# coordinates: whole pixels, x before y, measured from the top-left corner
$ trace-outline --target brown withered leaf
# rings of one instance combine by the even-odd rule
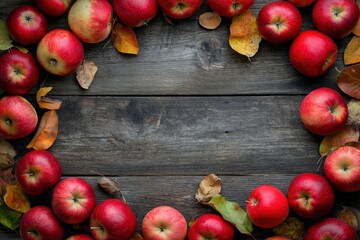
[[[79,84],[83,89],[88,89],[92,83],[95,77],[96,73],[98,69],[97,65],[94,62],[90,61],[84,60],[81,65],[77,68],[76,73],[76,77]]]
[[[232,49],[239,53],[248,57],[249,59],[255,55],[258,51],[260,43],[262,38],[258,30],[256,21],[256,17],[250,9],[248,9],[243,13],[239,15],[232,18],[232,22],[230,26],[230,32],[229,43]]]
[[[360,100],[355,99],[351,99],[347,105],[348,107],[348,119],[347,121],[349,125],[356,126],[360,126]]]
[[[12,209],[20,212],[23,213],[27,212],[30,208],[30,202],[28,198],[26,196],[21,187],[18,183],[13,183],[11,184],[7,184],[6,188],[6,192],[3,198],[5,203],[8,207]]]
[[[139,48],[137,40],[135,33],[132,28],[124,25],[118,22],[114,25],[111,36],[113,44],[116,50],[121,53],[127,54],[138,55],[139,51]]]
[[[211,30],[217,29],[220,25],[222,21],[222,19],[221,17],[218,13],[214,12],[206,12],[202,14],[201,14],[199,18],[199,23],[203,28]]]
[[[359,231],[360,229],[360,211],[357,209],[353,207],[343,206],[341,206],[341,208],[335,210],[335,217],[347,223],[355,229],[355,231]]]
[[[345,68],[337,74],[337,84],[340,89],[346,94],[354,98],[359,99],[360,99],[360,63],[358,63]]]
[[[136,233],[129,239],[132,240],[143,240],[144,239],[140,233]]]
[[[5,140],[5,139],[0,137],[0,153],[6,154],[10,155],[11,158],[14,158],[16,155],[17,154],[15,150],[12,145]]]
[[[58,116],[56,111],[54,110],[50,110],[46,112],[43,115],[36,133],[32,140],[30,142],[26,147],[27,148],[32,148],[36,150],[45,150],[52,146],[55,141],[57,137],[58,131]]]
[[[346,47],[344,51],[344,64],[347,65],[358,63],[360,62],[360,37],[358,36],[354,36],[350,41]]]
[[[6,153],[0,153],[0,171],[2,171],[9,168],[13,166],[14,162],[13,158],[8,154]]]
[[[45,96],[52,90],[52,87],[41,87],[37,92],[36,96],[37,102],[40,108],[44,109],[53,110],[57,110],[61,107],[62,103],[62,101],[55,99],[53,99]]]
[[[321,157],[324,157],[339,147],[344,145],[349,142],[355,142],[359,141],[360,134],[359,132],[359,128],[353,126],[347,125],[345,127],[333,134],[325,137],[321,143],[319,149],[319,153]]]
[[[117,183],[111,179],[107,177],[100,177],[97,182],[102,189],[103,190],[107,193],[110,194],[114,194],[118,192],[120,192],[120,188],[119,188]]]
[[[214,174],[210,174],[206,176],[205,176],[200,183],[196,193],[195,196],[198,202],[203,203],[201,204],[206,204],[210,201],[212,197],[221,192],[222,182],[220,178],[216,175]]]
[[[294,240],[300,240],[304,239],[305,227],[303,222],[298,219],[294,217],[288,217],[284,222],[277,226],[273,228],[272,229],[272,230],[276,235],[285,236],[290,238]]]

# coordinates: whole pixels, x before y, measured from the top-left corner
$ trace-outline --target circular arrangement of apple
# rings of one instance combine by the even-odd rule
[[[20,45],[25,46],[37,44],[36,55],[13,48],[0,55],[0,86],[8,95],[0,98],[0,135],[7,139],[15,139],[27,136],[33,132],[38,122],[38,117],[33,105],[21,96],[36,86],[40,75],[39,64],[49,73],[62,76],[72,74],[82,63],[84,56],[84,50],[82,42],[94,44],[105,40],[111,32],[113,21],[113,11],[120,21],[131,27],[141,27],[156,16],[159,7],[167,17],[178,19],[188,18],[194,14],[202,4],[204,0],[114,0],[112,4],[105,0],[78,0],[74,3],[70,0],[35,0],[35,6],[26,5],[18,7],[9,14],[6,24],[11,38]],[[72,177],[61,180],[61,167],[57,159],[48,150],[32,150],[23,156],[16,165],[15,173],[16,179],[27,194],[36,196],[44,194],[53,187],[51,206],[34,206],[21,218],[20,231],[22,239],[63,239],[66,235],[63,224],[77,224],[89,219],[91,237],[85,233],[67,237],[74,240],[95,239],[107,239],[128,240],[135,234],[137,223],[134,213],[130,206],[122,200],[111,198],[103,201],[96,205],[96,195],[91,185],[81,178]],[[348,224],[338,219],[326,216],[333,208],[335,199],[333,188],[346,192],[360,191],[360,150],[351,146],[341,146],[327,156],[324,165],[325,176],[315,173],[303,173],[295,177],[289,185],[287,196],[276,187],[271,185],[260,185],[251,192],[246,203],[246,210],[252,223],[261,228],[272,228],[283,222],[289,215],[290,210],[302,218],[316,221],[306,231],[305,240],[331,239],[336,240],[357,240],[356,231]],[[334,40],[348,36],[359,19],[359,8],[354,0],[289,0],[287,1],[273,1],[260,8],[257,19],[258,30],[264,40],[277,44],[292,41],[289,50],[289,58],[293,67],[305,76],[316,77],[325,73],[335,62],[338,50]],[[219,215],[214,213],[208,213],[198,217],[189,229],[185,218],[178,210],[170,206],[158,206],[149,211],[143,218],[142,231],[144,239],[149,240],[167,239],[172,240],[189,240],[212,239],[231,240],[234,236],[234,227]],[[345,125],[348,115],[347,105],[342,96],[336,90],[324,87],[313,90],[303,100],[299,108],[300,118],[305,128],[316,135],[327,136],[336,132]],[[206,0],[210,9],[223,17],[230,18],[242,13],[251,7],[255,0]],[[47,16],[56,17],[64,15],[67,11],[70,30],[56,29],[47,32]],[[312,5],[312,19],[316,29],[301,32],[302,18],[299,8]],[[268,240],[289,240],[289,237],[273,236]]]

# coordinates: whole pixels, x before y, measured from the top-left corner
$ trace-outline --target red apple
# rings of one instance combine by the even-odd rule
[[[234,227],[230,223],[226,221],[220,216],[216,214],[211,213],[207,213],[202,215],[198,218],[196,220],[191,226],[188,233],[188,240],[233,240],[234,234]]]
[[[90,236],[91,235],[83,234],[76,234],[78,235],[73,235],[67,238],[66,240],[93,240],[95,239]]]
[[[217,13],[221,16],[230,18],[234,16],[239,15],[248,9],[253,5],[254,1],[255,0],[207,0],[207,3],[211,10]]]
[[[315,4],[312,11],[312,20],[316,28],[320,31],[334,38],[338,39],[343,38],[350,34],[352,30],[358,22],[359,16],[359,10],[358,6],[354,0],[318,0]]]
[[[62,225],[55,216],[49,207],[45,206],[36,206],[33,207],[23,215],[20,221],[20,234],[23,240],[47,239],[56,240],[63,240],[65,233],[64,229]]]
[[[7,139],[17,139],[25,137],[32,133],[36,127],[38,122],[38,118],[37,113],[31,103],[24,98],[18,95],[14,95],[12,96],[5,96],[0,99],[0,135]]]
[[[333,39],[326,35],[318,31],[314,30],[307,30],[302,32],[295,38],[291,44],[289,51],[289,58],[291,63],[294,68],[304,75],[310,77],[317,77],[322,75],[335,63],[337,56],[338,51],[337,46]]]
[[[90,226],[91,232],[95,239],[100,240],[128,240],[135,234],[137,222],[134,212],[128,204],[118,199],[106,199],[98,204],[94,209],[91,215],[90,220]]]
[[[30,52],[25,53],[14,48],[6,52],[0,56],[0,88],[4,90],[5,92],[13,94],[22,94],[26,93],[36,85],[39,79],[39,68],[37,63],[35,59]]]
[[[287,42],[295,38],[300,32],[302,25],[302,17],[299,11],[295,6],[290,3],[283,1],[275,1],[267,4],[262,7],[259,12],[257,21],[258,29],[262,37],[266,40],[273,43],[282,43]]]
[[[36,3],[38,8],[48,16],[54,17],[58,17],[66,13],[66,12],[70,6],[72,1],[70,0],[35,0]]]
[[[90,215],[96,203],[96,198],[95,193],[91,185],[86,181],[80,178],[76,177],[72,177],[61,181],[55,186],[52,196],[52,208],[56,216],[61,220],[66,223],[71,224],[77,224],[86,220]]]
[[[8,15],[7,22],[6,21],[8,31],[11,37],[17,42],[23,45],[30,45],[39,42],[42,37],[46,34],[47,28],[47,21],[45,16],[36,8],[30,5],[22,5],[12,10],[12,12]]]
[[[305,128],[311,132],[318,135],[325,136],[329,135],[334,133],[343,127],[346,123],[348,115],[348,110],[347,105],[343,98],[336,90],[329,88],[325,87],[321,87],[312,91],[308,94],[305,97],[302,101],[299,108],[300,118]]]
[[[157,0],[159,5],[161,9],[165,15],[171,18],[178,19],[184,19],[189,17],[193,15],[200,7],[203,1],[204,0]]]
[[[60,181],[61,177],[62,170],[60,164],[53,154],[47,151],[43,150],[32,150],[23,156],[17,164],[15,170],[15,174],[17,181],[26,193],[33,195],[39,195],[43,194],[52,187],[56,185]]]
[[[286,0],[291,3],[297,7],[301,8],[309,6],[315,2],[317,1],[315,0]]]
[[[38,61],[42,67],[49,72],[56,75],[64,76],[69,74],[75,71],[81,64],[84,58],[84,49],[82,44],[79,40],[74,34],[67,30],[63,29],[54,29],[46,34],[41,40],[38,45],[36,54]]]
[[[296,214],[307,219],[316,219],[320,218],[329,213],[333,206],[334,202],[334,193],[332,188],[329,182],[324,177],[319,174],[315,173],[303,173],[296,176],[292,181],[289,186],[288,191],[288,198],[290,206]]]
[[[146,24],[157,15],[158,5],[156,0],[113,0],[113,6],[114,10],[119,20],[128,26],[133,27],[140,27]]]
[[[187,230],[187,224],[186,220],[182,214],[176,209],[174,207],[162,205],[154,208],[149,211],[144,217],[142,223],[142,231],[144,239],[149,240],[183,240],[186,238]]]
[[[246,203],[246,210],[251,221],[255,225],[261,228],[272,228],[278,225],[284,221],[287,217],[289,213],[289,206],[288,201],[285,195],[281,190],[274,186],[265,184],[257,187],[251,192]]]
[[[358,239],[355,231],[351,226],[344,222],[338,219],[334,218],[326,218],[310,226],[306,232],[305,236],[305,240],[356,240]]]
[[[112,27],[112,7],[110,3],[106,0],[77,0],[70,9],[68,16],[68,22],[70,27],[72,31],[78,38],[84,42],[89,43],[98,43],[106,39],[109,35],[111,31]]]
[[[291,240],[293,239],[283,236],[274,236],[270,237],[265,239],[266,240]]]
[[[354,147],[348,146],[344,146],[337,149],[331,153],[327,156],[324,165],[324,171],[327,179],[339,190],[345,192],[355,192],[360,190],[360,150]]]

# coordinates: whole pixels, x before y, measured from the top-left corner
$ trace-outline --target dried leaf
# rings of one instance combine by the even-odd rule
[[[348,125],[345,126],[345,127],[333,134],[325,137],[321,143],[319,149],[320,156],[323,157],[327,156],[330,153],[339,147],[344,145],[349,142],[356,142],[358,141],[360,136],[359,129],[359,128]]]
[[[357,23],[355,27],[353,28],[352,33],[357,36],[360,36],[360,18],[359,18]],[[360,2],[358,1],[356,1],[359,8],[360,8]]]
[[[28,49],[22,46],[14,46],[14,48],[16,48],[23,53],[27,54],[29,51]]]
[[[140,235],[142,234],[136,233],[135,232],[135,236],[134,234],[130,239],[131,240],[143,240],[144,238]]]
[[[13,166],[14,162],[13,158],[8,154],[6,153],[0,153],[0,171],[2,171],[9,168]]]
[[[173,26],[174,24],[168,16],[163,12],[163,16],[165,21],[170,25]]]
[[[8,32],[5,21],[1,19],[0,20],[0,50],[7,50],[13,47],[12,41]]]
[[[359,127],[360,125],[360,100],[355,99],[351,99],[347,105],[348,109],[348,118],[347,123],[350,125]]]
[[[218,13],[214,12],[207,12],[202,14],[201,14],[199,18],[199,24],[206,29],[207,29],[211,30],[216,29],[220,26],[222,19],[220,15]]]
[[[350,41],[346,47],[344,51],[344,64],[347,65],[358,63],[360,62],[360,37],[356,36],[354,36]]]
[[[346,94],[354,98],[359,99],[360,99],[360,64],[356,64],[345,68],[340,72],[337,75],[337,84],[342,91]]]
[[[4,226],[12,230],[16,230],[19,227],[20,221],[22,215],[20,212],[10,209],[1,199],[0,202],[0,223]]]
[[[88,89],[92,83],[95,77],[96,73],[98,69],[97,65],[93,62],[84,60],[82,64],[77,68],[76,73],[76,77],[79,84],[83,89]]]
[[[305,227],[303,222],[298,219],[294,217],[288,217],[284,222],[277,226],[271,229],[277,235],[285,236],[290,238],[294,240],[300,240],[304,239]]]
[[[258,51],[260,43],[262,39],[257,27],[256,17],[249,8],[248,10],[241,14],[237,16],[233,17],[232,22],[230,28],[230,34],[229,43],[233,50],[239,53],[248,57],[249,58],[254,56]]]
[[[0,137],[0,153],[6,154],[10,155],[11,158],[14,158],[16,155],[17,154],[15,150],[12,145],[5,140],[5,139]]]
[[[21,187],[18,183],[14,183],[12,184],[7,184],[6,188],[6,192],[3,198],[5,203],[8,207],[12,209],[20,212],[23,213],[27,212],[30,208],[30,202],[28,198],[25,195]]]
[[[57,137],[58,131],[58,116],[55,110],[50,110],[46,112],[45,112],[41,120],[37,131],[35,135],[31,141],[26,147],[27,148],[32,148],[36,150],[45,150],[52,146],[55,141]]]
[[[222,183],[220,178],[214,174],[210,174],[206,176],[205,176],[201,182],[200,183],[196,193],[195,196],[198,202],[205,204],[206,204],[210,201],[212,197],[221,192]]]
[[[109,178],[107,177],[103,177],[99,178],[98,181],[97,181],[99,185],[106,193],[110,194],[114,194],[118,192],[120,192],[120,188],[119,188],[117,183]]]
[[[37,92],[36,96],[37,102],[40,108],[44,109],[53,110],[57,110],[61,107],[62,101],[46,97],[46,96],[52,89],[52,87],[41,87]]]
[[[112,31],[112,41],[114,46],[116,50],[120,52],[120,53],[137,55],[139,52],[139,48],[137,40],[135,33],[132,28],[124,25],[118,22],[114,26],[113,30]]]
[[[342,209],[337,209],[335,212],[335,217],[342,220],[347,223],[355,229],[355,231],[359,231],[360,229],[360,212],[358,209],[351,207],[344,206],[340,208]]]
[[[237,203],[229,201],[221,195],[217,194],[208,202],[208,206],[209,205],[222,215],[223,218],[227,221],[234,225],[241,233],[245,234],[250,235],[253,230],[252,222],[250,220],[245,210],[242,209]]]

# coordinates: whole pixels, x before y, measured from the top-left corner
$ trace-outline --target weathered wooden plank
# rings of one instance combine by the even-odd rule
[[[121,176],[113,179],[118,182],[127,201],[133,209],[137,218],[138,224],[138,231],[141,231],[141,222],[146,213],[154,207],[161,205],[169,205],[174,207],[184,214],[187,221],[203,213],[211,211],[211,209],[196,203],[194,196],[197,188],[203,176],[134,176],[126,177]],[[271,184],[279,188],[286,194],[288,185],[295,175],[279,174],[271,174],[269,175],[224,176],[220,176],[223,182],[222,194],[230,200],[238,203],[241,207],[245,208],[245,203],[250,192],[257,186],[261,184]],[[360,193],[348,195],[341,195],[337,194],[336,199],[337,204],[344,205],[360,206]],[[96,190],[97,198],[97,202],[112,197],[102,192],[97,185],[97,177],[84,177]],[[0,240],[11,239],[20,239],[17,233],[12,233],[4,228],[0,228]],[[259,240],[271,235],[271,231],[255,228],[254,232],[254,236]],[[42,204],[50,206],[51,198],[51,190],[47,197],[35,198],[31,200],[38,205]],[[75,231],[72,226],[67,226],[68,233],[73,232],[79,232],[79,230]],[[87,231],[85,223],[80,226],[81,231]],[[238,234],[236,239],[249,239]],[[115,196],[120,198],[120,194]]]
[[[202,175],[212,171],[221,174],[237,175],[248,174],[283,173],[294,173],[317,170],[318,150],[320,139],[303,129],[298,114],[298,108],[303,96],[242,96],[238,97],[60,97],[64,104],[59,111],[60,128],[58,138],[51,150],[61,161],[66,175],[87,175],[94,171],[111,175],[123,174],[130,175]],[[15,142],[19,152],[24,153],[28,139]]]
[[[111,43],[106,44],[107,41],[93,45],[85,44],[86,52],[86,59],[94,61],[99,67],[96,78],[89,90],[85,91],[79,87],[73,74],[64,78],[60,78],[52,76],[48,77],[48,84],[54,87],[53,93],[60,95],[207,95],[272,94],[304,94],[317,87],[326,86],[336,87],[335,81],[336,69],[343,69],[342,54],[349,38],[338,41],[339,50],[338,59],[334,67],[323,77],[316,79],[308,79],[296,72],[292,67],[288,59],[288,52],[289,44],[284,44],[280,46],[263,41],[260,47],[260,51],[250,61],[244,56],[239,55],[231,49],[228,43],[230,20],[225,18],[220,28],[210,31],[201,28],[197,22],[198,15],[209,10],[204,2],[201,9],[191,18],[175,22],[174,27],[164,21],[161,13],[145,27],[135,29],[140,47],[140,53],[137,57],[121,55],[113,47]],[[32,1],[16,1],[9,3],[3,0],[0,4],[0,18],[5,19],[7,14],[16,6]],[[49,19],[50,24],[49,29],[60,27],[68,28],[65,15],[61,17]],[[303,30],[313,28],[310,18],[311,8],[301,9],[304,19]],[[255,14],[268,1],[260,0],[255,2],[252,8]]]

